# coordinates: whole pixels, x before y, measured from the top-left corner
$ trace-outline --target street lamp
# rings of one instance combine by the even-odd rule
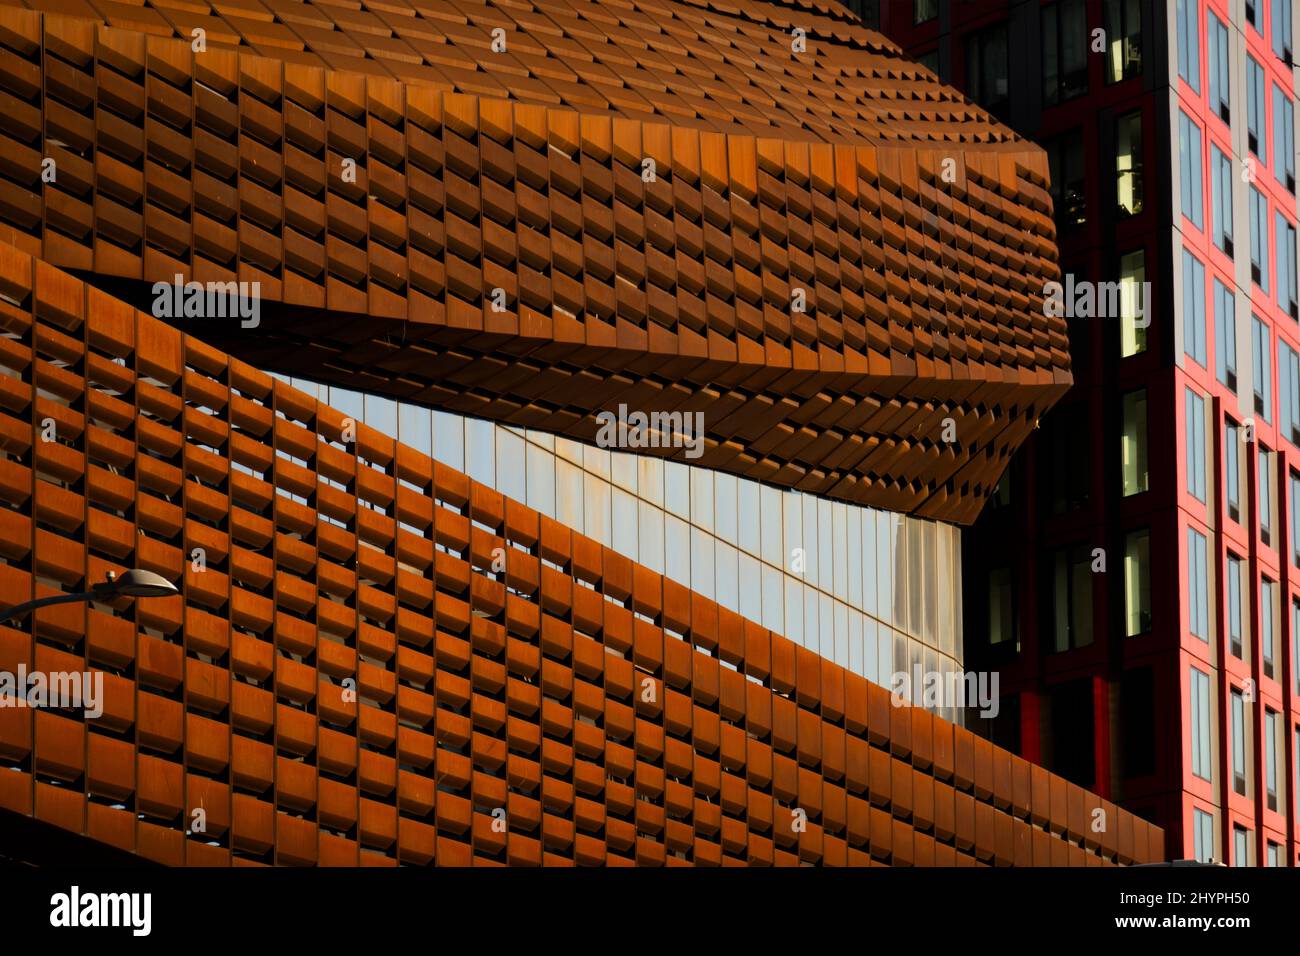
[[[134,569],[126,572],[119,577],[113,572],[108,572],[106,582],[94,585],[90,591],[57,595],[25,602],[0,613],[0,620],[9,620],[43,607],[72,602],[111,601],[121,597],[143,598],[172,596],[180,593],[176,587],[160,575],[146,570]]]

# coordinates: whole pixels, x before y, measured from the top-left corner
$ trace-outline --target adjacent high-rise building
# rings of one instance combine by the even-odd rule
[[[0,4],[0,83],[6,96],[0,215],[0,593],[5,603],[67,598],[0,628],[0,672],[98,694],[0,708],[0,807],[168,864],[1110,864],[1160,859],[1161,829],[967,730],[963,648],[960,529],[980,512],[1014,451],[1071,383],[1065,320],[1044,310],[1043,280],[1058,278],[1045,153],[942,84],[835,4],[761,4],[728,12],[692,0],[604,3],[581,0],[146,0]],[[164,577],[181,593],[121,600],[91,586],[134,567]],[[916,683],[890,698],[896,673]]]
[[[966,534],[965,646],[968,666],[1000,668],[1006,700],[992,739],[1162,825],[1170,855],[1242,865],[1296,865],[1300,725],[1296,702],[1300,668],[1300,333],[1296,272],[1295,27],[1291,0],[1136,0],[948,3],[881,3],[880,27],[916,57],[1048,151],[1075,385],[1020,453],[973,530]]]

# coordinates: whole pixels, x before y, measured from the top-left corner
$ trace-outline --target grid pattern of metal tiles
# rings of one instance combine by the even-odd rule
[[[33,632],[0,626],[0,670],[104,671],[103,716],[23,707],[0,707],[0,805],[166,863],[407,864],[1107,864],[1157,860],[1161,830],[923,710],[892,706],[887,691],[363,425],[346,445],[342,413],[13,247],[0,245],[0,592],[11,600],[82,588],[112,570],[141,566],[179,583],[181,596],[108,606],[60,605],[36,613]],[[196,808],[205,810],[206,832],[186,834]]]
[[[804,491],[955,522],[972,521],[1014,449],[1070,382],[1065,321],[1043,315],[1042,283],[1058,275],[1043,152],[1011,135],[842,13],[771,6],[729,14],[689,4],[426,4],[409,11],[292,2],[217,4],[213,13],[97,2],[110,26],[0,6],[0,81],[6,114],[0,236],[56,265],[131,281],[139,305],[155,280],[257,281],[265,308],[257,334],[213,322],[193,329],[212,343],[264,366],[589,441],[598,433],[597,412],[622,404],[647,411],[704,412],[707,442],[698,464]],[[596,104],[584,90],[634,91],[664,44],[686,44],[670,63],[683,88],[712,74],[707,98],[665,87],[650,111]],[[199,16],[237,25],[258,41],[226,49],[209,26],[203,53],[170,36]],[[494,86],[496,73],[531,50],[531,70],[565,64],[584,82],[547,78],[559,101],[538,93],[539,78]],[[412,29],[427,29],[419,64],[381,57],[385,40],[409,44]],[[806,62],[790,49],[791,22],[807,19]],[[726,121],[709,113],[726,91],[740,104]],[[456,76],[446,84],[402,73],[401,65]],[[497,20],[506,31],[506,53],[490,49]]]

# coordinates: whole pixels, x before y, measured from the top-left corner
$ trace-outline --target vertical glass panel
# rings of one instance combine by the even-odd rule
[[[608,481],[611,476],[611,450],[591,445],[582,445],[582,454],[581,463],[586,471]]]
[[[526,444],[527,468],[527,503],[529,507],[551,518],[556,518],[555,486],[555,475],[556,461],[550,452],[529,442]]]
[[[366,394],[365,399],[365,420],[367,424],[389,437],[397,437],[397,413],[396,404],[392,399]]]
[[[879,675],[879,660],[877,646],[877,638],[879,626],[876,620],[870,617],[863,617],[863,638],[864,674],[868,679],[877,684],[881,683]]]
[[[714,594],[714,565],[713,561],[714,541],[711,535],[697,528],[691,528],[691,586],[693,590],[712,600]]]
[[[610,484],[592,475],[585,475],[586,484],[582,497],[586,519],[586,536],[594,538],[607,548],[614,546],[614,537],[610,532],[611,519]]]
[[[863,583],[863,596],[862,607],[865,612],[876,617],[880,617],[878,595],[879,558],[877,548],[877,512],[873,509],[862,509]]]
[[[638,473],[638,465],[637,456],[623,452],[611,452],[611,479],[614,485],[636,495],[638,491],[637,481]]]
[[[817,646],[809,648],[826,657],[832,658],[835,652],[834,609],[835,603],[831,597],[823,592],[818,592],[818,637]]]
[[[555,435],[555,451],[558,456],[580,467],[584,466],[584,446],[581,442]]]
[[[762,622],[764,626],[778,632],[783,623],[784,613],[783,603],[784,591],[782,586],[783,576],[778,570],[766,565],[763,568],[763,615]]]
[[[714,473],[708,469],[698,468],[690,468],[690,484],[691,498],[690,519],[693,524],[709,532],[714,531]]]
[[[365,422],[364,399],[360,392],[336,387],[330,387],[329,392],[328,403],[346,417],[351,417],[356,423]]]
[[[877,545],[878,617],[887,624],[893,621],[894,584],[893,575],[893,566],[895,551],[893,536],[893,515],[887,512],[877,512]]]
[[[848,609],[842,602],[833,602],[834,630],[834,662],[843,667],[847,667],[849,663],[849,636]]]
[[[735,476],[718,472],[714,474],[714,517],[716,534],[720,539],[734,544],[738,541],[737,518],[737,482]]]
[[[522,502],[526,496],[524,440],[516,434],[504,428],[496,428],[496,456],[498,476],[497,490],[513,500]]]
[[[649,456],[638,456],[637,461],[638,474],[637,487],[639,497],[658,506],[663,507],[663,460]]]
[[[791,640],[802,645],[805,641],[804,628],[804,597],[805,587],[798,579],[792,576],[786,576],[784,580],[785,600],[785,620],[783,634]]]
[[[1146,633],[1150,630],[1151,620],[1149,552],[1149,532],[1145,529],[1128,533],[1126,537],[1124,563],[1125,611],[1126,636],[1133,636]]]
[[[759,490],[757,483],[743,479],[738,479],[738,507],[739,545],[742,550],[756,557],[760,553],[759,538],[760,519]]]
[[[833,566],[833,594],[842,600],[847,599],[848,583],[848,563],[845,559],[848,546],[848,507],[842,502],[833,502],[831,506],[832,516],[832,538],[834,559]]]
[[[665,510],[671,514],[686,518],[690,515],[691,511],[689,468],[676,462],[664,461],[665,492]]]
[[[1145,492],[1148,488],[1147,441],[1147,396],[1145,388],[1124,394],[1122,401],[1122,425],[1121,448],[1122,484],[1123,495],[1128,496]]]
[[[801,535],[800,545],[804,550],[805,581],[814,586],[820,586],[820,567],[818,541],[817,498],[811,495],[801,495]]]
[[[740,584],[739,613],[751,620],[758,622],[762,622],[761,567],[756,558],[742,552],[739,556]]]
[[[781,494],[779,490],[770,486],[763,485],[760,492],[762,557],[765,562],[779,568],[786,567],[782,538],[782,509]]]
[[[402,403],[398,406],[399,424],[398,440],[402,443],[432,457],[432,415],[429,409],[406,403]]]
[[[613,516],[612,531],[613,548],[620,553],[637,560],[638,550],[638,510],[636,498],[621,488],[615,487],[612,492],[612,512]]]
[[[574,529],[585,533],[585,522],[583,501],[584,475],[580,468],[566,460],[556,459],[555,489],[556,497],[556,520]]]
[[[848,671],[860,675],[864,675],[863,640],[863,616],[856,611],[850,609],[847,613],[848,621],[848,642],[849,654]]]
[[[803,510],[802,495],[792,492],[782,494],[783,524],[783,534],[785,554],[783,566],[788,573],[794,574],[806,580],[808,563],[806,548],[802,539],[802,514]],[[802,550],[796,570],[796,557],[794,553],[796,549]]]
[[[433,414],[434,428],[434,455],[435,459],[459,471],[465,471],[464,456],[465,439],[464,434],[464,419],[459,416],[435,410]]]
[[[847,600],[850,606],[857,609],[862,609],[862,573],[863,569],[862,552],[862,507],[850,506],[847,510],[847,551],[841,558],[847,563]]]
[[[670,578],[687,587],[691,587],[691,550],[689,524],[671,514],[666,514],[665,519],[665,551],[666,573]]]
[[[471,418],[466,420],[466,471],[472,479],[489,486],[495,486],[495,427],[493,423],[485,420]]]
[[[832,503],[825,499],[817,499],[817,531],[818,545],[817,564],[818,568],[817,585],[822,591],[829,591],[833,588],[835,565],[835,544],[832,513]]]
[[[812,588],[804,586],[804,633],[803,642],[804,646],[817,652],[820,646],[820,624],[819,609],[820,593]]]
[[[738,551],[731,545],[721,541],[716,544],[716,561],[717,599],[719,603],[731,610],[739,612],[739,586]]]
[[[640,562],[658,574],[664,573],[664,513],[657,507],[643,501],[639,503],[640,520],[639,524],[640,536]]]

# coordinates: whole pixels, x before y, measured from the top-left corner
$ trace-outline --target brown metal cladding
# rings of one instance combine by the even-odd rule
[[[0,626],[0,667],[105,673],[104,715],[0,707],[0,805],[164,863],[338,865],[1122,864],[1158,859],[1161,830],[924,711],[892,707],[887,691],[362,424],[352,446],[341,443],[344,414],[15,248],[0,244],[0,592],[8,602],[83,588],[111,570],[145,567],[180,585],[178,598],[44,608],[20,627]],[[197,807],[206,810],[206,833],[186,835]],[[491,571],[496,547],[507,555],[504,572]],[[1092,832],[1094,809],[1107,811],[1101,833]]]
[[[752,4],[729,12],[689,0],[590,3],[585,0],[393,0],[371,10],[302,0],[125,4],[85,0],[0,0],[0,95],[6,119],[0,134],[0,238],[54,265],[122,280],[122,294],[143,307],[153,281],[258,281],[264,303],[257,331],[206,323],[192,331],[257,365],[590,442],[603,410],[703,412],[707,441],[697,464],[812,493],[962,523],[973,520],[1014,450],[1071,381],[1064,320],[1043,315],[1042,283],[1058,276],[1045,158],[834,4]],[[56,161],[56,181],[42,182],[43,159]],[[794,30],[805,30],[807,50],[793,52]],[[194,52],[191,31],[202,28],[206,49]],[[683,458],[684,448],[641,450]],[[792,310],[801,289],[807,312]]]

